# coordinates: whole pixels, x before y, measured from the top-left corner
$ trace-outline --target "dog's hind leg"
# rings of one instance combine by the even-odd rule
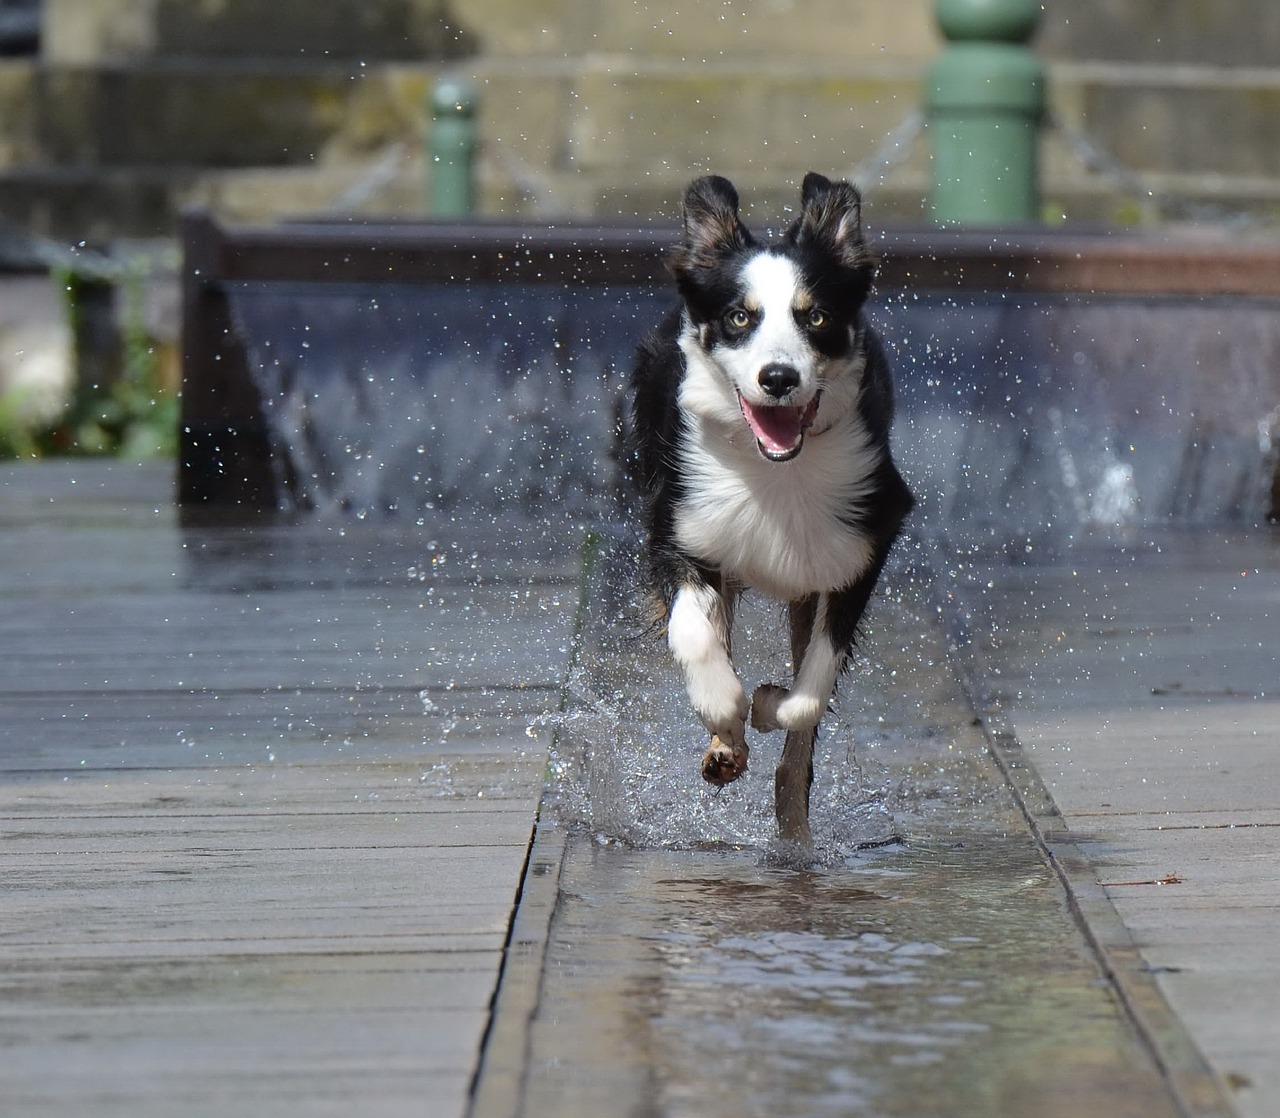
[[[788,730],[775,780],[776,811],[782,837],[805,844],[809,843],[808,806],[813,773],[812,755],[818,724],[831,699],[837,681],[853,649],[855,633],[884,561],[883,552],[865,576],[848,588],[807,598],[791,605],[791,633],[795,677],[790,691],[769,683],[758,687],[752,701],[751,722],[760,731],[781,728]]]
[[[809,799],[813,776],[813,749],[817,733],[816,721],[812,726],[789,730],[786,735],[780,762],[775,772],[775,811],[781,836],[786,840],[807,846],[811,844],[809,820]],[[795,674],[798,678],[811,643],[819,606],[819,596],[813,595],[789,604],[791,654]]]
[[[785,738],[781,759],[775,773],[775,811],[781,838],[805,846],[811,845],[812,841],[809,820],[809,804],[813,775],[813,750],[817,735],[817,726],[806,729],[788,731]]]

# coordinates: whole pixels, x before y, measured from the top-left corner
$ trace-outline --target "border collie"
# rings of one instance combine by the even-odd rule
[[[861,616],[914,499],[889,455],[894,393],[884,347],[863,314],[877,264],[863,237],[857,189],[810,172],[803,181],[801,214],[777,241],[760,242],[741,223],[737,191],[727,179],[712,175],[694,180],[683,198],[683,243],[674,251],[672,270],[682,303],[640,347],[631,385],[630,464],[644,501],[648,530],[642,570],[658,600],[670,652],[682,671],[693,709],[712,737],[701,766],[703,778],[719,787],[744,774],[748,763],[747,720],[757,732],[784,730],[785,742],[775,776],[775,810],[783,839],[810,844],[808,813],[816,729],[850,656]],[[793,679],[789,687],[764,682],[749,701],[731,660],[731,630],[736,597],[749,588],[788,603]]]

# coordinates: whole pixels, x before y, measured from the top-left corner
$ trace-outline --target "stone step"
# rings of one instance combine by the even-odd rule
[[[363,60],[452,58],[475,52],[475,38],[450,19],[447,0],[294,0],[218,0],[202,3],[180,0],[44,0],[43,55],[53,65],[89,65],[150,57],[269,58],[283,59],[316,58]]]
[[[56,66],[16,59],[0,60],[0,198],[8,219],[58,236],[85,237],[116,220],[121,234],[150,235],[171,231],[174,214],[191,197],[210,199],[248,221],[316,209],[342,196],[399,148],[403,163],[377,191],[379,212],[419,213],[424,188],[423,139],[430,125],[426,97],[443,64],[184,59],[168,57],[128,65]],[[887,136],[918,111],[922,63],[893,59],[700,58],[591,52],[569,57],[478,57],[464,67],[481,85],[480,199],[485,212],[633,217],[674,214],[682,185],[694,174],[713,170],[733,177],[772,218],[793,201],[794,185],[808,168],[843,175],[874,162]],[[1108,63],[1058,63],[1049,68],[1052,116],[1110,154],[1147,188],[1170,197],[1170,215],[1204,212],[1275,214],[1280,173],[1280,69],[1131,66]],[[1072,220],[1134,220],[1145,204],[1132,185],[1091,171],[1060,135],[1049,134],[1043,176],[1045,197]],[[883,218],[920,218],[929,179],[927,139],[918,136],[906,162],[885,177],[860,175]]]
[[[167,165],[250,166],[307,162],[348,118],[353,85],[360,80],[359,71],[343,65],[299,66],[291,72],[273,68],[226,67],[184,63],[85,68],[49,67],[15,61],[0,66],[0,85],[7,103],[11,147],[23,153],[28,163],[140,166]]]
[[[690,4],[672,11],[627,0],[471,0],[463,5],[440,0],[222,0],[199,3],[177,0],[45,0],[45,59],[62,65],[165,55],[221,57],[322,55],[370,61],[451,58],[473,55],[501,57],[562,57],[594,52],[712,59],[742,53],[772,58],[787,53],[813,58],[930,57],[938,47],[931,0],[898,0],[891,6],[879,0],[765,0],[751,5]]]
[[[1265,68],[1229,68],[1203,65],[1170,67],[1101,63],[1064,65],[1051,68],[1051,98],[1057,110],[1127,167],[1140,172],[1211,174],[1223,176],[1280,176],[1280,55]]]
[[[926,62],[942,45],[933,21],[934,0],[765,0],[753,5],[692,4],[670,11],[628,0],[470,0],[464,5],[435,0],[236,0],[199,3],[176,0],[43,0],[45,58],[58,64],[163,55],[227,57],[314,55],[368,60],[441,58],[467,55],[561,57],[591,52],[710,59],[729,57],[840,59],[894,58]],[[1057,0],[1045,10],[1035,42],[1039,52],[1050,61],[1098,60],[1134,64],[1190,64],[1229,67],[1274,66],[1280,34],[1280,8],[1270,0],[1135,0],[1100,4],[1095,0]]]
[[[1161,66],[1274,67],[1280,59],[1280,6],[1272,0],[1103,0],[1058,0],[1046,5],[1034,46],[1049,61],[1097,60],[1119,63],[1126,67],[1148,64]]]
[[[484,136],[543,166],[574,165],[578,170],[651,168],[666,163],[695,170],[727,148],[754,151],[771,166],[865,159],[919,105],[921,69],[900,63],[873,65],[725,62],[712,66],[665,59],[632,59],[624,65],[607,56],[590,56],[549,67],[526,69],[478,59],[469,69],[481,80]],[[134,166],[181,164],[220,167],[310,164],[335,140],[366,151],[393,139],[418,139],[427,126],[426,96],[437,67],[410,64],[369,68],[334,63],[232,66],[170,61],[130,67],[67,68],[9,60],[0,63],[0,111],[5,122],[0,163],[71,163]],[[1135,171],[1280,177],[1280,68],[1240,70],[1065,64],[1050,69],[1050,99],[1055,113]]]

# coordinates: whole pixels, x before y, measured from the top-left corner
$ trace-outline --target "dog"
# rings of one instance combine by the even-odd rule
[[[775,811],[782,838],[810,846],[809,802],[817,728],[853,650],[860,620],[914,499],[889,453],[895,399],[885,347],[864,314],[877,263],[862,234],[860,195],[853,186],[810,172],[802,182],[800,214],[777,240],[758,241],[740,220],[738,192],[726,178],[708,175],[691,182],[683,197],[683,239],[670,260],[680,304],[639,347],[630,385],[627,431],[630,470],[639,489],[645,529],[641,571],[657,602],[670,653],[682,672],[692,708],[711,736],[700,770],[707,782],[722,787],[748,769],[747,721],[757,732],[786,731],[775,779]],[[760,591],[788,605],[793,678],[789,687],[764,682],[748,700],[730,657],[734,602],[744,590]]]

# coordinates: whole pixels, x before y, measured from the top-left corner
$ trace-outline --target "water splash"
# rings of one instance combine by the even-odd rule
[[[569,515],[596,514],[609,503],[617,486],[615,434],[618,402],[636,339],[662,314],[653,293],[601,289],[585,302],[562,290],[524,285],[380,286],[351,290],[337,285],[251,284],[231,291],[233,313],[272,434],[281,490],[294,507],[324,511],[413,513],[454,507],[555,509]]]
[[[871,316],[892,349],[900,401],[895,453],[921,502],[915,519],[956,537],[1070,541],[1082,535],[1126,538],[1137,525],[1151,521],[1260,521],[1268,514],[1275,464],[1270,419],[1280,402],[1280,323],[1268,306],[1245,301],[1131,300],[978,293],[909,292],[874,305]],[[572,290],[540,284],[341,285],[243,284],[231,291],[233,312],[273,435],[280,486],[296,508],[421,515],[464,506],[498,512],[512,507],[589,519],[610,515],[617,494],[620,397],[636,341],[656,324],[671,300],[662,291],[625,287]]]
[[[633,555],[617,548],[607,551],[588,578],[586,618],[562,710],[548,717],[554,736],[549,758],[548,801],[562,820],[588,828],[601,843],[665,849],[748,848],[766,859],[793,863],[798,853],[778,840],[773,810],[773,771],[779,759],[782,736],[749,733],[751,760],[747,775],[719,790],[704,783],[698,770],[707,735],[689,707],[684,688],[662,640],[640,623]],[[811,803],[814,849],[799,856],[804,863],[837,865],[869,846],[899,842],[929,813],[933,827],[938,806],[967,813],[978,796],[968,770],[982,755],[964,699],[953,693],[935,613],[923,603],[911,569],[912,554],[907,550],[891,564],[883,592],[868,616],[862,650],[823,724],[815,754],[815,781]],[[748,594],[736,610],[734,658],[745,685],[789,679],[783,612],[776,604]]]

